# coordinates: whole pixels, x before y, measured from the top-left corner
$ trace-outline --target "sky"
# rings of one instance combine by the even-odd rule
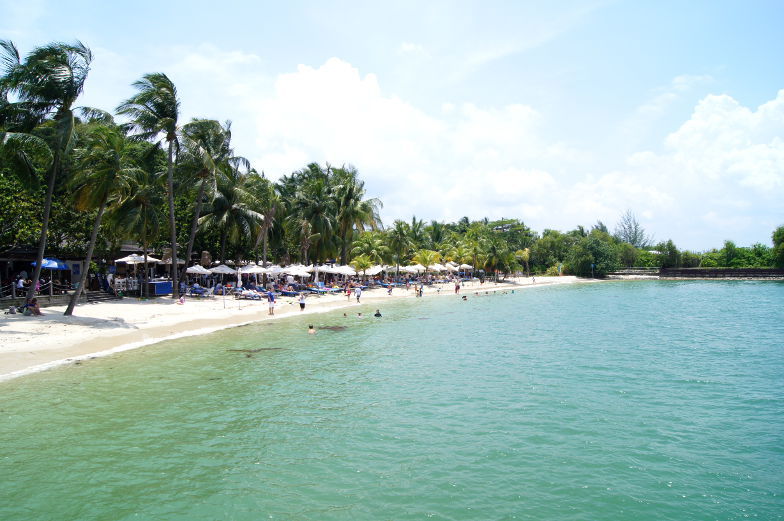
[[[535,230],[589,228],[600,220],[612,230],[628,209],[656,241],[672,239],[679,248],[704,251],[730,240],[741,246],[771,243],[771,232],[784,222],[784,45],[780,29],[784,8],[781,1],[586,1],[582,2],[428,1],[151,2],[0,0],[0,38],[12,40],[23,54],[46,42],[82,40],[95,55],[81,104],[111,110],[134,93],[131,84],[148,72],[164,72],[175,82],[180,96],[183,123],[195,117],[232,121],[234,149],[273,181],[313,162],[356,166],[370,196],[382,199],[385,224],[397,218],[435,220],[518,218]]]

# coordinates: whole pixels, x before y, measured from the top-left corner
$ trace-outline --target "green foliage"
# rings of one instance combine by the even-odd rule
[[[595,229],[587,236],[582,238],[570,249],[567,259],[566,267],[570,273],[584,277],[592,275],[601,278],[620,267],[619,252],[617,245],[611,236],[605,232]]]
[[[775,266],[780,268],[784,268],[784,226],[780,226],[772,233],[773,249],[772,255],[773,257]]]

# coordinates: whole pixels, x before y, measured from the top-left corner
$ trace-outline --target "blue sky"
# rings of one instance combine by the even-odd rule
[[[727,238],[741,245],[770,241],[771,231],[784,221],[784,92],[784,39],[779,35],[784,6],[781,2],[313,2],[134,2],[132,8],[116,2],[0,1],[0,37],[13,40],[23,53],[48,41],[81,39],[94,50],[95,59],[82,104],[111,109],[133,92],[129,84],[146,72],[165,71],[178,85],[185,120],[200,116],[233,121],[235,148],[273,180],[311,161],[354,164],[364,177],[369,194],[383,199],[385,221],[416,215],[426,219],[518,217],[540,232],[545,228],[569,229],[601,220],[612,229],[622,213],[630,208],[657,240],[673,239],[679,247],[700,250],[719,246]]]

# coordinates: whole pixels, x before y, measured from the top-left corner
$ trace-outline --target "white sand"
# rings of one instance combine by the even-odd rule
[[[167,297],[144,301],[128,298],[118,301],[79,305],[71,317],[62,316],[66,306],[55,306],[42,309],[43,316],[0,315],[0,381],[5,380],[94,356],[101,356],[174,338],[205,333],[257,321],[320,312],[357,305],[353,293],[350,301],[342,294],[307,297],[305,312],[300,312],[297,297],[280,297],[276,305],[274,317],[268,315],[267,301],[234,300],[230,297],[188,298],[183,306]],[[578,282],[575,277],[538,277],[534,286],[530,278],[510,279],[511,283],[467,283],[461,293],[470,295],[476,291],[495,291],[513,288],[526,288],[555,284],[568,284]],[[361,299],[363,304],[375,304],[391,299],[414,298],[414,291],[396,288],[390,297],[384,288],[363,291]],[[453,285],[444,283],[439,294],[436,286],[426,287],[425,296],[454,296]]]

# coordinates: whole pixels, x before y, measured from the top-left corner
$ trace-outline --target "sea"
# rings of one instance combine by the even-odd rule
[[[362,304],[339,310],[258,323],[166,342],[78,363],[0,383],[0,520],[189,520],[735,520],[784,518],[784,284],[775,282],[621,281],[530,288],[486,294],[477,286],[464,291],[468,299],[445,295]],[[307,335],[308,324],[316,325],[317,335]]]

